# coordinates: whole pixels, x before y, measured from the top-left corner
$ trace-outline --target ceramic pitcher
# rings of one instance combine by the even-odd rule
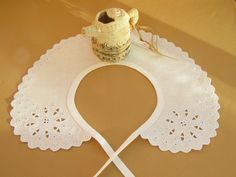
[[[92,43],[92,47],[94,52],[101,60],[109,62],[117,62],[125,58],[128,54],[130,50],[130,42],[131,44],[130,34],[132,27],[137,23],[138,19],[138,13],[137,9],[132,9],[128,12],[126,12],[122,9],[118,8],[111,8],[100,11],[97,15],[92,25],[83,28],[81,32],[87,36],[91,37]]]

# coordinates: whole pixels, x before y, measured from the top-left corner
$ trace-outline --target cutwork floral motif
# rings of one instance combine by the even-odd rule
[[[14,104],[15,108],[11,112],[13,119],[11,120],[11,124],[14,128],[14,133],[17,135],[21,135],[21,141],[26,142],[30,148],[34,148],[38,147],[43,150],[50,149],[57,152],[60,148],[67,149],[73,146],[80,146],[82,142],[90,139],[92,137],[88,133],[81,129],[65,111],[61,108],[55,105],[51,105],[37,106],[31,102],[27,102],[25,99],[21,98],[17,98]],[[23,101],[28,107],[20,103]]]
[[[189,136],[195,139],[197,138],[197,133],[199,133],[199,131],[203,131],[203,128],[200,126],[198,121],[200,117],[199,116],[198,114],[192,114],[194,115],[189,114],[189,113],[188,109],[185,109],[180,115],[180,113],[176,111],[172,111],[171,116],[165,119],[166,123],[170,125],[167,127],[171,127],[168,134],[171,136],[176,135],[178,132],[178,135],[177,135],[181,141],[187,140],[186,139],[185,137],[187,133]],[[179,128],[179,131],[176,131],[176,128]]]
[[[47,138],[54,137],[55,139],[55,135],[61,133],[65,127],[66,118],[60,110],[60,109],[54,106],[46,106],[46,107],[32,111],[31,112],[30,116],[29,114],[29,119],[24,124],[24,126],[29,128],[30,131],[32,131],[31,134],[33,136],[41,136],[41,138]]]

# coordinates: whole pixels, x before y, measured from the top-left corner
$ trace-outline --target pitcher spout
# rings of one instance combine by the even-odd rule
[[[91,26],[83,27],[82,30],[82,34],[83,34],[88,37],[97,37],[98,33],[100,32],[98,28],[94,25],[89,25]]]

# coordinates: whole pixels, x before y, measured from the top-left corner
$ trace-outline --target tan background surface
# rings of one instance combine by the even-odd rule
[[[0,176],[7,177],[63,177],[92,176],[108,158],[95,140],[85,143],[79,148],[73,148],[68,151],[53,152],[49,151],[44,152],[37,149],[33,150],[28,149],[27,145],[20,142],[19,138],[13,135],[12,129],[9,125],[10,117],[9,112],[11,108],[9,104],[23,75],[42,54],[55,43],[62,39],[79,33],[82,26],[88,25],[98,10],[108,7],[122,7],[128,10],[132,6],[138,7],[141,12],[140,23],[153,27],[156,32],[174,42],[188,52],[209,74],[220,98],[221,110],[220,128],[217,137],[213,139],[209,146],[205,146],[201,152],[195,151],[188,154],[181,153],[173,154],[169,152],[162,152],[157,148],[150,146],[148,142],[139,138],[132,143],[121,155],[122,159],[137,176],[192,177],[202,176],[209,177],[236,177],[236,118],[236,83],[235,79],[236,71],[236,42],[235,32],[236,20],[235,16],[236,12],[234,0],[211,0],[189,1],[185,0],[177,1],[153,1],[149,0],[141,1],[107,1],[103,0],[91,1],[14,1],[1,0],[0,5]],[[140,123],[150,111],[155,101],[150,83],[137,73],[120,68],[116,72],[129,72],[127,79],[136,78],[137,82],[132,85],[149,91],[150,100],[146,100],[150,107],[143,107],[145,114],[139,119]],[[138,123],[130,120],[120,137],[114,139],[108,137],[114,147],[117,147],[122,138]],[[100,176],[120,176],[119,171],[112,165]],[[119,132],[116,128],[110,129],[102,128],[106,137]],[[92,86],[89,81],[84,84],[84,90]],[[138,106],[142,97],[138,97],[133,103]],[[124,122],[118,121],[117,127],[122,127]],[[99,77],[98,72],[94,77]]]
[[[140,73],[135,70],[128,67],[114,65],[116,66],[108,66],[97,69],[87,75],[81,82],[75,97],[77,108],[82,116],[82,117],[86,119],[89,124],[104,136],[114,149],[117,149],[126,139],[133,132],[149,118],[157,105],[157,101],[158,99],[155,90],[149,80]]]

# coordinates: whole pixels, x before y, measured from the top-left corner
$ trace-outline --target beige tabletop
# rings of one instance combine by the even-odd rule
[[[236,10],[234,1],[226,0],[211,1],[207,0],[195,1],[165,1],[159,0],[154,2],[150,0],[141,1],[127,0],[112,1],[98,0],[76,1],[68,0],[54,1],[50,0],[34,1],[8,1],[2,0],[0,4],[0,177],[88,177],[94,175],[108,158],[98,143],[93,139],[80,147],[55,152],[36,149],[32,150],[28,148],[26,143],[22,143],[18,136],[13,136],[13,130],[9,123],[11,119],[9,113],[11,109],[10,103],[22,77],[37,59],[56,43],[63,39],[80,33],[81,27],[89,24],[97,11],[107,7],[121,7],[127,10],[134,6],[138,7],[141,12],[140,24],[151,26],[156,32],[174,42],[188,52],[204,70],[208,71],[220,99],[221,109],[220,127],[217,131],[218,135],[211,140],[211,144],[204,147],[202,151],[192,151],[188,154],[182,153],[173,154],[169,152],[163,152],[157,147],[152,146],[145,140],[138,138],[123,151],[120,156],[124,162],[137,176],[148,177],[220,177],[224,176],[231,177],[236,176],[236,88],[236,39],[235,35],[236,19]],[[149,117],[158,101],[158,94],[154,90],[150,82],[141,74],[127,67],[117,66],[98,69],[86,76],[77,91],[75,99],[79,110],[88,122],[96,128],[110,143],[116,149],[130,133]],[[100,176],[122,176],[112,163]],[[96,92],[93,92],[95,88],[93,83],[96,83]],[[158,6],[156,10],[153,5]]]

